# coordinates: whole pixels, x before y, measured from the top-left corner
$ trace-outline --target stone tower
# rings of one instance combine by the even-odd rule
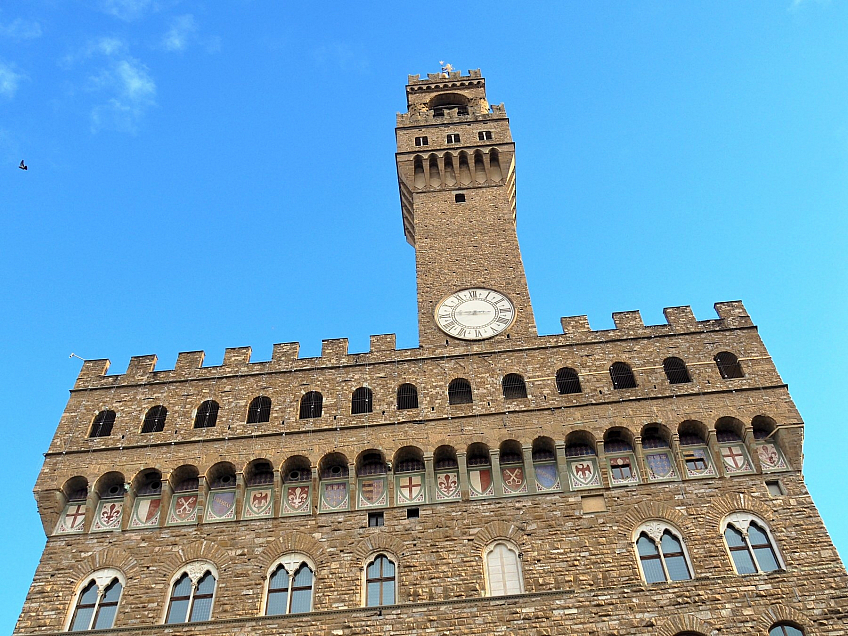
[[[425,81],[410,75],[406,92],[408,112],[397,115],[397,164],[404,229],[408,241],[415,247],[419,318],[419,336],[422,347],[443,346],[457,340],[500,340],[509,337],[528,338],[537,334],[516,233],[515,168],[515,148],[504,106],[490,106],[486,98],[485,81],[477,70],[464,77],[458,72],[431,75]],[[482,290],[476,303],[467,292],[442,305],[443,320],[434,319],[441,302],[450,295],[461,290]],[[487,309],[485,293],[492,290],[487,299],[498,300]],[[451,307],[463,301],[472,302],[464,309]],[[514,311],[500,311],[511,304]]]
[[[107,375],[109,360],[85,361],[46,455],[34,492],[48,541],[14,633],[20,636],[82,631],[135,636],[166,633],[199,634],[552,634],[699,636],[730,634],[833,636],[848,633],[848,578],[803,482],[803,421],[742,303],[716,303],[716,317],[698,321],[688,307],[666,308],[664,325],[645,325],[637,311],[615,313],[615,329],[592,331],[585,316],[563,317],[561,334],[537,336],[516,236],[514,146],[503,106],[488,106],[481,72],[447,72],[408,79],[406,112],[397,116],[397,163],[405,236],[416,249],[420,347],[397,350],[394,335],[372,335],[370,352],[349,354],[346,339],[324,340],[320,358],[300,358],[297,343],[275,344],[271,361],[251,362],[250,348],[227,348],[221,366],[203,366],[204,352],[181,352],[173,369],[157,369],[155,355],[133,357],[123,375]]]

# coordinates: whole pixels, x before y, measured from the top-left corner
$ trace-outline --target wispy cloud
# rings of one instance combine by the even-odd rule
[[[146,66],[131,57],[117,61],[98,75],[90,78],[93,90],[109,94],[107,101],[94,107],[91,112],[91,125],[93,133],[105,129],[135,133],[139,122],[150,107],[155,106],[156,88],[155,82]]]
[[[7,24],[0,23],[0,37],[8,38],[19,41],[38,38],[43,34],[39,23],[35,21],[29,21],[18,18]]]
[[[795,11],[799,9],[803,5],[809,5],[813,4],[824,5],[829,4],[830,0],[791,0],[789,8],[790,11]]]
[[[367,58],[363,55],[356,54],[346,43],[336,42],[323,45],[313,51],[313,59],[318,66],[339,68],[340,71],[362,73],[367,72],[369,65]]]
[[[12,99],[17,91],[20,82],[27,78],[24,74],[16,70],[13,65],[0,59],[0,96],[6,99]]]
[[[162,46],[166,49],[172,51],[183,51],[195,37],[198,29],[196,22],[192,14],[186,14],[172,19],[168,30],[165,34],[162,40]]]
[[[99,4],[101,9],[106,13],[125,21],[132,21],[142,17],[153,5],[152,0],[100,0]]]
[[[69,53],[62,57],[59,61],[60,67],[69,68],[79,62],[90,58],[95,55],[103,55],[108,57],[122,54],[127,52],[128,47],[125,41],[119,37],[111,36],[103,36],[90,40],[77,50]]]

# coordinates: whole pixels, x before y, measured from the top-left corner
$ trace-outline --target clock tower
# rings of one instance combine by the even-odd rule
[[[411,74],[406,87],[407,111],[397,115],[397,165],[404,230],[408,242],[415,247],[420,345],[426,348],[471,341],[523,339],[537,334],[516,233],[515,150],[504,105],[490,105],[486,98],[485,81],[478,70],[471,70],[466,77],[447,66],[441,73],[429,74],[426,80]]]

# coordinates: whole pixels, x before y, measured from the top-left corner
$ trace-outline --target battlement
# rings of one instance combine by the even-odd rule
[[[226,348],[222,365],[203,367],[204,351],[180,352],[173,369],[156,369],[156,355],[135,356],[131,358],[126,373],[119,375],[107,375],[110,364],[108,359],[85,360],[75,383],[75,390],[152,382],[182,381],[251,373],[269,373],[335,367],[341,365],[378,364],[453,354],[599,343],[629,339],[650,338],[752,327],[752,322],[741,301],[715,303],[717,318],[697,321],[690,306],[664,308],[666,324],[645,325],[639,311],[614,312],[615,329],[592,330],[586,315],[561,317],[562,333],[511,341],[508,345],[501,341],[455,344],[445,349],[396,349],[396,334],[371,335],[369,352],[348,353],[348,338],[322,340],[321,356],[309,358],[299,358],[299,342],[274,344],[270,361],[251,362],[251,347]]]
[[[468,75],[463,76],[461,71],[451,71],[447,73],[442,72],[438,73],[427,73],[427,79],[421,80],[420,74],[408,75],[408,87],[416,86],[419,89],[424,89],[429,87],[433,87],[434,83],[442,83],[446,81],[480,80],[484,81],[482,77],[481,70],[479,69],[469,69]]]

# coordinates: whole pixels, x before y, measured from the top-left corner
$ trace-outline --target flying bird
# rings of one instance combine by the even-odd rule
[[[23,170],[28,170],[28,167],[22,159],[18,167]]]

